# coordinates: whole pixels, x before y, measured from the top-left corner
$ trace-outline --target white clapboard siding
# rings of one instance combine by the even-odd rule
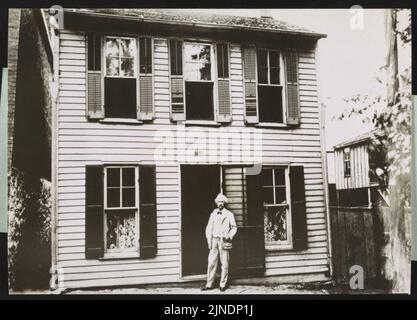
[[[350,146],[351,160],[351,173],[350,177],[345,177],[344,172],[343,148],[335,150],[335,178],[336,186],[337,190],[362,188],[370,186],[369,171],[369,155],[367,149],[367,145],[362,143],[356,145]]]
[[[157,208],[157,233],[158,251],[155,258],[143,260],[84,260],[85,233],[85,165],[109,162],[126,163],[153,162],[156,149],[164,143],[165,149],[175,155],[184,157],[193,144],[193,132],[198,131],[211,138],[230,133],[230,129],[237,130],[240,139],[230,144],[220,144],[218,150],[222,152],[237,150],[248,156],[253,155],[254,150],[243,145],[249,135],[254,145],[262,145],[263,163],[274,164],[290,163],[303,165],[305,173],[308,249],[300,252],[290,252],[268,251],[266,255],[266,275],[289,275],[322,274],[328,270],[328,254],[323,168],[320,143],[319,106],[317,95],[316,68],[314,51],[301,52],[299,56],[299,77],[301,124],[299,128],[280,129],[264,128],[260,137],[259,130],[245,126],[241,45],[230,44],[230,76],[232,123],[226,128],[186,127],[190,138],[183,147],[173,148],[169,139],[177,135],[176,126],[170,122],[170,94],[168,48],[166,39],[154,38],[154,101],[155,121],[140,125],[88,122],[85,116],[85,67],[85,39],[82,33],[63,30],[60,39],[59,66],[60,70],[58,120],[58,186],[57,190],[58,208],[57,228],[58,266],[63,268],[65,288],[138,284],[181,281],[181,252],[180,179],[177,159],[156,166]],[[230,193],[231,205],[240,224],[242,207],[238,199],[242,186],[232,179],[237,173],[232,169],[225,177],[225,183]],[[206,157],[205,162],[218,163],[218,159],[212,160]]]

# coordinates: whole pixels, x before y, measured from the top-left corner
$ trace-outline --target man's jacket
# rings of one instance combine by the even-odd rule
[[[223,207],[222,212],[222,218],[220,226],[220,233],[221,237],[227,237],[233,239],[237,231],[237,227],[233,213]],[[213,234],[214,221],[217,216],[219,209],[215,208],[210,215],[208,223],[205,231],[208,244],[210,250],[211,245]]]

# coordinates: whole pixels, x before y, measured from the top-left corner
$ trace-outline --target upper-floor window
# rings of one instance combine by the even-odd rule
[[[137,46],[136,39],[124,37],[105,37],[104,53],[105,61],[104,83],[105,101],[105,117],[112,118],[137,118],[137,100],[136,96],[137,80]]]
[[[186,42],[184,45],[184,73],[186,104],[186,120],[214,120],[214,100],[213,93],[214,89],[213,72],[213,48],[212,44],[202,43]]]
[[[259,110],[259,122],[284,123],[284,90],[283,85],[284,81],[283,64],[281,53],[275,50],[257,49],[258,90],[259,100],[258,104]]]

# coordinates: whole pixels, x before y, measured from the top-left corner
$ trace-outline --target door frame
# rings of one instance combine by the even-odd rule
[[[183,275],[183,243],[182,239],[183,227],[182,221],[183,217],[182,204],[183,204],[182,193],[182,166],[218,166],[220,170],[220,186],[219,193],[222,189],[222,165],[217,163],[212,163],[190,162],[184,162],[186,163],[180,162],[182,163],[178,163],[179,181],[178,186],[179,184],[179,200],[178,204],[179,220],[180,228],[179,226],[180,234],[180,245],[179,247],[180,251],[179,256],[180,256],[179,279],[182,280],[204,280],[206,277],[206,273],[195,275]]]

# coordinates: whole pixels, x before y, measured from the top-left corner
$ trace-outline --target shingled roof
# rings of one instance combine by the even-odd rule
[[[320,38],[327,36],[304,28],[289,24],[283,21],[279,21],[269,17],[250,17],[215,14],[199,12],[191,12],[187,10],[175,9],[130,9],[113,8],[82,9],[66,9],[67,12],[76,12],[81,14],[138,19],[144,21],[166,23],[174,23],[188,25],[193,24],[211,27],[229,28],[276,32],[308,35],[313,37]]]

